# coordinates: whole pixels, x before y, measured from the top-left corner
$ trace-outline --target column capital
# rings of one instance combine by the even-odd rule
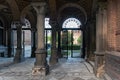
[[[98,5],[96,13],[99,14],[101,13],[101,15],[103,11],[106,10],[107,10],[107,2],[98,2],[97,5]]]
[[[107,8],[107,2],[98,2],[98,5],[99,9],[104,10],[108,9]]]
[[[19,27],[22,27],[22,23],[19,21],[14,21],[13,24],[17,27],[15,28]]]
[[[56,20],[50,20],[49,24],[51,25],[53,30],[59,30],[58,27],[59,29],[58,24]]]
[[[49,24],[54,27],[55,26],[57,25],[57,21],[53,20],[50,20]]]
[[[46,9],[45,10],[46,6],[46,3],[44,2],[33,2],[35,3],[31,3],[32,7],[34,8],[38,15],[39,14],[44,14]]]

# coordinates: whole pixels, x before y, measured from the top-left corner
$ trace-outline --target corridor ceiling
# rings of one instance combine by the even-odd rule
[[[43,2],[45,1],[47,4],[47,8],[46,17],[49,17],[53,19],[54,20],[56,20],[62,24],[65,19],[70,17],[74,17],[80,20],[82,24],[85,24],[92,16],[96,10],[96,8],[97,0],[4,0],[0,0],[0,20],[4,22],[5,21],[12,21],[17,20],[19,19],[24,21],[24,18],[26,18],[30,21],[32,25],[36,24],[36,13],[34,9],[32,8],[31,3],[36,2]]]

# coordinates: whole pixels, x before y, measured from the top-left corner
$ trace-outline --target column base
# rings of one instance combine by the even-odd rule
[[[105,52],[95,52],[95,63],[94,72],[97,78],[98,77],[102,77],[103,76],[105,72],[104,67],[105,59],[104,61],[104,56]]]
[[[22,48],[20,49],[16,49],[16,53],[14,59],[14,63],[18,63],[24,61],[25,58],[24,57],[23,53]]]
[[[47,64],[45,67],[41,66],[35,66],[32,70],[32,75],[35,76],[44,76],[48,74],[49,72],[49,66]]]
[[[50,65],[54,65],[59,62],[58,61],[57,49],[56,49],[52,50],[52,51],[50,59]]]
[[[35,76],[39,75],[43,75],[44,76],[48,74],[49,72],[49,65],[47,64],[46,55],[46,50],[44,49],[37,49],[36,52],[36,61],[34,65],[34,67],[32,71],[32,75],[37,75]]]

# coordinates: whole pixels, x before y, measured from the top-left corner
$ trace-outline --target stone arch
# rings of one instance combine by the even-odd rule
[[[29,20],[31,24],[31,27],[35,27],[34,26],[36,20],[35,17],[32,12],[29,11],[32,9],[31,5],[29,5],[25,7],[22,11],[20,17],[22,23],[25,24],[25,18]]]
[[[58,18],[57,16],[59,22],[60,20],[61,13],[65,8],[69,7],[73,7],[78,9],[83,12],[83,13],[85,17],[85,22],[84,23],[88,22],[87,21],[87,14],[85,10],[84,11],[84,7],[83,9],[80,5],[73,3],[68,3],[64,5],[58,10]]]
[[[6,29],[8,26],[9,24],[10,26],[11,20],[8,20],[7,16],[4,15],[0,13],[1,17],[0,15],[0,20],[3,24],[3,25]]]
[[[20,18],[20,11],[18,6],[15,0],[6,0],[6,1],[9,5],[11,9],[14,21],[15,20],[19,20]]]

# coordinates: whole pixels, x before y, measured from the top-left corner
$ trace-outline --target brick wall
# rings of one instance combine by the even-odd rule
[[[120,0],[117,0],[117,23],[116,36],[116,50],[120,52]]]
[[[106,58],[104,59],[106,59],[105,66],[106,73],[113,79],[111,80],[120,80],[120,53],[116,52],[110,52],[106,54]]]
[[[116,12],[116,6],[117,8],[116,4],[116,0],[108,0],[108,13],[107,11],[108,19],[108,50],[111,51],[115,50],[116,46],[116,35],[117,21],[116,23],[117,19]]]
[[[105,57],[106,57],[105,60],[105,70],[108,75],[113,79],[111,80],[120,80],[120,0],[108,0],[108,8],[107,6],[108,10],[107,14],[108,16],[108,43],[107,41],[108,45],[108,51],[112,51],[110,52],[108,52]]]

